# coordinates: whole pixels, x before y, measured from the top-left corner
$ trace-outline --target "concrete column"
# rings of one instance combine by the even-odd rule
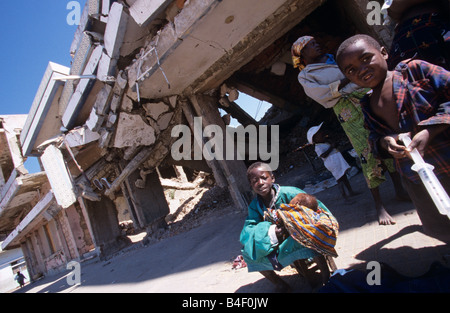
[[[136,180],[141,179],[140,172],[141,171],[137,170],[127,177],[126,182],[127,187],[130,192],[130,198],[133,203],[140,227],[142,228],[149,227],[156,227],[163,226],[165,216],[170,213],[170,209],[168,205],[164,194],[164,190],[159,179],[159,177],[156,171],[148,174],[145,178],[145,184],[144,188],[137,188],[135,184]]]
[[[100,201],[95,201],[83,200],[84,204],[92,230],[93,238],[95,238],[95,242],[96,248],[100,248],[100,256],[105,256],[121,249],[125,247],[127,243],[125,239],[122,241],[116,209],[113,201],[109,198],[105,196],[102,196]]]
[[[251,190],[246,175],[247,168],[244,161],[235,159],[236,160],[227,160],[224,156],[223,160],[217,160],[227,181],[229,190],[235,204],[240,209],[245,210],[247,207],[251,199]],[[224,134],[222,147],[226,148],[225,137],[226,132],[225,125],[219,113],[217,104],[219,100],[213,97],[201,95],[193,95],[190,99],[195,111],[196,111],[197,115],[202,117],[203,127],[210,125],[217,125],[222,129]]]

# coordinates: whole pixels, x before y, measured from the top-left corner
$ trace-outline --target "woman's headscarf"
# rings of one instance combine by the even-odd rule
[[[301,72],[305,66],[302,61],[301,57],[301,53],[302,49],[314,38],[311,36],[302,36],[296,40],[292,46],[291,51],[294,68],[298,67]]]

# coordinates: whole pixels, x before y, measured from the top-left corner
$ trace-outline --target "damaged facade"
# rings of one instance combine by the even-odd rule
[[[168,169],[181,176],[188,174],[188,182],[194,182],[194,171],[209,173],[219,187],[228,192],[236,207],[245,210],[252,196],[246,177],[247,160],[175,160],[171,155],[171,146],[178,139],[171,134],[176,125],[188,125],[194,134],[194,117],[202,117],[203,129],[209,125],[218,125],[224,130],[231,114],[244,126],[258,123],[235,103],[240,91],[273,104],[282,130],[297,120],[305,120],[305,129],[318,118],[333,120],[333,115],[307,98],[297,80],[297,72],[291,66],[290,46],[301,35],[315,35],[333,53],[342,40],[355,33],[369,33],[389,46],[389,33],[381,26],[367,26],[367,1],[259,0],[188,0],[156,1],[134,0],[123,1],[103,0],[88,0],[70,50],[72,61],[71,69],[50,62],[27,117],[21,128],[20,143],[24,157],[39,157],[44,172],[37,174],[34,193],[12,211],[5,197],[8,177],[27,177],[18,161],[2,162],[3,178],[0,221],[6,236],[2,249],[22,246],[30,274],[34,278],[62,268],[71,260],[81,260],[94,256],[106,256],[130,244],[119,228],[121,222],[131,222],[135,228],[151,232],[165,225],[169,209],[164,193],[165,182],[158,173]],[[192,144],[201,146],[207,139],[193,136]],[[219,109],[228,114],[222,117]]]

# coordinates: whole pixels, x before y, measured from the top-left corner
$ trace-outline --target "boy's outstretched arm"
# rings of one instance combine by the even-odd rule
[[[437,124],[435,125],[431,125],[422,130],[415,135],[412,139],[411,144],[407,147],[406,151],[409,152],[416,148],[422,156],[424,156],[425,150],[428,145],[433,139],[434,137],[443,132],[449,127],[449,124]]]

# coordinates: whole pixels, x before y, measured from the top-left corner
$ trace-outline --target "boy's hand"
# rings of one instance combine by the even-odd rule
[[[423,156],[426,148],[430,141],[437,135],[446,130],[449,126],[450,125],[444,124],[438,124],[436,125],[432,125],[420,131],[412,138],[411,143],[407,148],[406,152],[408,152],[412,151],[415,147],[419,152],[422,157]]]
[[[387,136],[383,137],[380,141],[380,145],[389,153],[395,158],[404,158],[406,155],[406,147],[403,145],[398,144],[397,141],[398,135],[394,136]]]
[[[425,149],[429,142],[430,138],[430,134],[428,130],[424,129],[416,134],[412,139],[410,145],[408,146],[406,151],[409,152],[413,150],[414,148],[417,149],[421,156],[424,156]]]

